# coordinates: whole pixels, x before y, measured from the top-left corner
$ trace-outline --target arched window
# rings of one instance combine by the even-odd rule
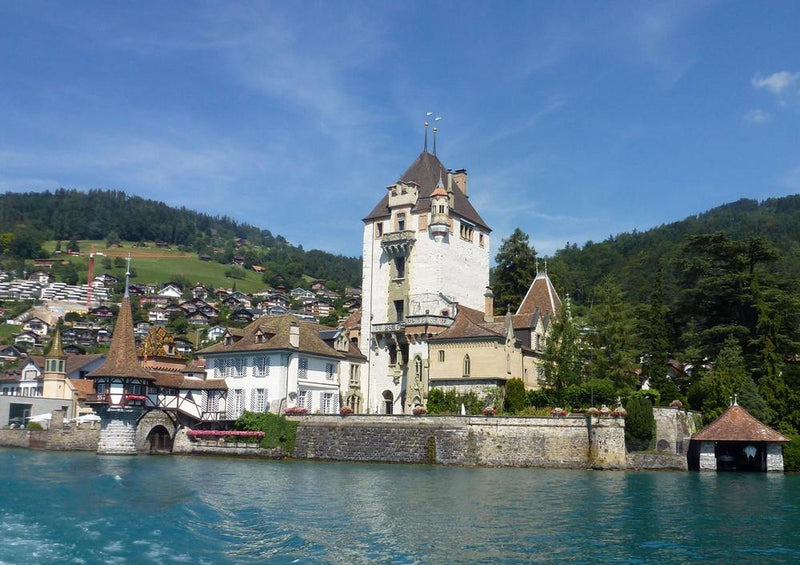
[[[465,377],[469,377],[470,375],[471,367],[470,362],[470,358],[468,354],[467,353],[464,357],[463,366],[463,376]]]
[[[383,392],[384,414],[393,414],[393,404],[394,400],[392,391],[387,390]]]
[[[415,371],[415,375],[417,380],[422,380],[423,367],[423,363],[421,357],[417,354],[414,361]]]

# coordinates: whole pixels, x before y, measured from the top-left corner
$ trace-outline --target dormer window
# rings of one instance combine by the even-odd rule
[[[227,334],[224,338],[224,345],[228,346],[233,345],[233,336],[229,334]]]

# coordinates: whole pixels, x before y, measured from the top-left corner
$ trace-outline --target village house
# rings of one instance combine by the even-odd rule
[[[297,407],[306,409],[310,412],[334,413],[338,411],[342,391],[339,386],[350,379],[351,365],[363,363],[363,356],[344,339],[331,346],[325,340],[324,329],[316,324],[303,321],[291,315],[259,318],[242,330],[228,328],[220,342],[197,352],[205,361],[209,378],[224,378],[228,388],[227,418],[236,419],[244,410],[280,412],[287,408]]]

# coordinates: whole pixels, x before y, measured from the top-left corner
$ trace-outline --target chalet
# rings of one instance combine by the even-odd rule
[[[92,316],[99,318],[106,319],[110,319],[114,317],[114,313],[112,309],[107,306],[100,306],[93,309],[88,313]]]
[[[312,300],[304,303],[304,307],[307,312],[313,315],[318,318],[327,317],[333,311],[333,307],[329,303],[319,300]]]
[[[326,289],[326,281],[324,280],[316,280],[311,282],[311,290],[316,292],[322,290]]]
[[[142,338],[147,335],[153,325],[149,322],[142,321],[134,324],[134,335],[138,338]]]
[[[84,347],[80,346],[73,342],[69,344],[64,346],[63,349],[64,353],[70,355],[86,355],[87,351]]]
[[[326,289],[321,289],[316,291],[316,295],[320,298],[327,301],[331,302],[337,300],[340,296],[338,294],[330,290]]]
[[[258,273],[262,273],[266,272],[266,268],[264,266],[256,265],[252,265],[251,268],[254,271]]]
[[[229,296],[230,292],[226,289],[220,288],[215,291],[214,294],[217,300],[223,301],[224,300]]]
[[[184,311],[176,304],[170,304],[163,308],[166,314],[168,319],[172,319],[173,317],[178,316],[184,314]]]
[[[13,345],[0,345],[0,361],[9,362],[15,362],[24,357],[23,353]]]
[[[99,275],[94,278],[94,282],[99,284],[106,288],[111,289],[120,281],[117,278],[107,273],[104,273]]]
[[[265,316],[280,316],[289,313],[289,309],[285,307],[275,305],[277,306],[270,306],[264,309],[263,312]]]
[[[167,313],[165,309],[160,307],[155,307],[148,311],[148,320],[151,324],[155,324],[162,325],[166,324],[168,317]]]
[[[206,262],[208,262],[212,260],[212,257],[209,255],[205,254],[201,254],[199,257],[200,260]]]
[[[289,294],[293,300],[314,299],[315,297],[314,293],[305,289],[298,287],[291,290]]]
[[[131,295],[142,296],[149,293],[146,285],[132,284],[129,287],[129,294]]]
[[[187,316],[188,322],[194,326],[203,326],[208,325],[213,318],[211,316],[200,310],[198,310]]]
[[[184,338],[176,337],[174,341],[174,345],[176,353],[183,356],[187,358],[194,352],[194,347],[190,340]]]
[[[225,332],[226,328],[222,326],[217,325],[208,329],[206,333],[206,340],[215,342],[221,339]]]
[[[361,297],[362,293],[361,289],[352,287],[346,287],[345,290],[345,296],[348,297]]]
[[[157,294],[147,294],[141,296],[140,301],[140,305],[144,307],[145,306],[151,305],[159,307],[166,307],[173,299],[166,296],[161,296]]]
[[[42,271],[38,271],[31,273],[28,277],[28,281],[34,281],[43,286],[47,286],[51,280],[51,276],[49,273]]]
[[[234,255],[232,260],[232,264],[238,266],[243,266],[244,264],[244,258],[241,254],[237,254],[235,255]]]
[[[191,293],[193,298],[205,300],[209,293],[208,289],[203,285],[198,283],[191,288]]]
[[[50,328],[50,324],[42,319],[38,317],[32,317],[24,322],[22,329],[27,332],[31,332],[35,334],[40,337],[45,337],[48,333]]]
[[[784,472],[782,445],[791,440],[759,421],[751,415],[734,400],[731,406],[720,416],[710,424],[693,435],[691,440],[688,460],[690,469],[702,471],[735,471]]]
[[[242,301],[236,297],[231,295],[224,299],[222,303],[230,308],[237,308],[243,305]]]
[[[15,346],[24,348],[26,350],[30,350],[35,348],[40,345],[41,345],[40,338],[37,334],[29,331],[26,331],[18,334],[14,337],[14,344]]]
[[[161,297],[165,297],[171,299],[180,299],[183,293],[179,285],[175,283],[166,283],[157,294]]]
[[[156,240],[155,243],[156,247],[161,248],[168,248],[171,246],[166,241],[160,240]]]
[[[252,309],[241,307],[234,310],[230,315],[230,320],[238,322],[252,322],[256,315]]]
[[[69,328],[61,331],[62,341],[65,344],[74,344],[77,342],[78,334],[78,330],[74,328]]]
[[[261,304],[263,308],[265,306],[269,307],[274,306],[279,306],[288,309],[291,304],[289,299],[285,295],[275,292],[274,292],[267,295]]]

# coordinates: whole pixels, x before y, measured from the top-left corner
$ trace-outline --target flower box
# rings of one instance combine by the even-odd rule
[[[284,415],[304,415],[308,413],[308,409],[304,407],[289,407],[284,410]]]
[[[232,439],[238,441],[239,439],[248,440],[246,439],[258,440],[262,439],[265,434],[261,431],[224,430],[189,430],[186,435],[193,439],[221,439],[230,440]]]
[[[560,408],[554,408],[551,412],[551,417],[558,417],[562,418],[567,416],[570,413]]]
[[[484,416],[496,416],[497,412],[496,408],[492,407],[485,407],[482,412]]]
[[[427,414],[427,412],[426,408],[422,407],[416,407],[412,409],[412,413],[415,415],[423,415]]]
[[[354,412],[352,408],[348,406],[342,406],[339,410],[339,414],[343,416],[345,416],[353,414]]]

